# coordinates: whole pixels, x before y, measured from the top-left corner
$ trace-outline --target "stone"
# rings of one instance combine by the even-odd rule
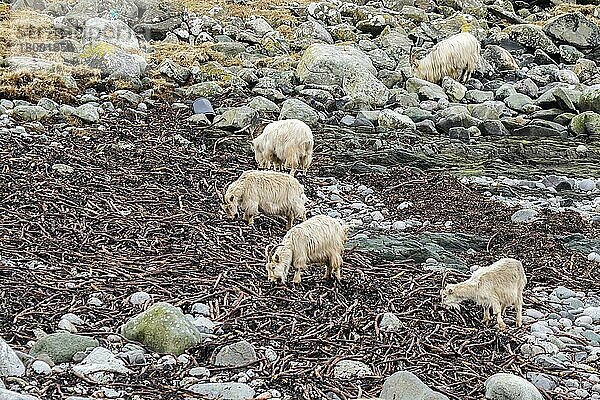
[[[398,332],[403,326],[400,320],[395,314],[390,312],[385,312],[382,316],[379,322],[379,329],[384,332]],[[399,227],[394,224],[396,230],[403,230],[403,229],[398,229]],[[406,225],[404,222],[404,229],[405,229]],[[396,222],[401,222],[400,220]]]
[[[315,44],[306,49],[299,62],[295,73],[302,84],[339,85],[356,105],[363,104],[374,107],[381,107],[387,103],[389,96],[389,90],[377,77],[377,71],[368,55],[353,46],[345,45],[336,46],[323,44]]]
[[[288,119],[298,119],[304,122],[310,126],[315,126],[319,121],[319,115],[314,109],[304,102],[300,100],[296,99],[288,99],[283,102],[279,116],[279,120]]]
[[[39,121],[43,120],[52,114],[45,108],[37,105],[19,105],[14,107],[12,111],[12,115],[22,120],[30,122],[33,121]]]
[[[31,365],[32,370],[37,374],[44,375],[50,375],[52,374],[52,370],[50,366],[46,362],[39,360],[35,360]]]
[[[46,354],[55,363],[71,362],[74,354],[78,352],[82,352],[89,348],[94,348],[99,346],[99,342],[95,339],[85,336],[68,333],[53,333],[39,339],[33,346],[30,351],[30,354],[35,357],[40,354]]]
[[[209,378],[210,376],[210,371],[208,368],[204,367],[194,367],[189,370],[189,375],[194,377],[203,378]]]
[[[0,388],[0,400],[41,400],[37,397],[25,394],[21,394],[13,391],[2,388]]]
[[[526,223],[536,221],[539,213],[535,210],[531,209],[523,209],[515,212],[511,217],[511,221],[514,223]]]
[[[444,77],[442,81],[442,87],[445,92],[448,96],[450,100],[456,101],[458,102],[462,100],[465,96],[467,92],[467,88],[463,85],[455,80],[449,77]]]
[[[85,22],[85,26],[83,30],[82,43],[85,46],[90,44],[94,45],[97,43],[107,43],[125,50],[139,50],[140,46],[135,32],[123,21],[116,19],[111,20],[95,17],[89,19]]]
[[[508,26],[505,30],[509,37],[511,39],[525,47],[532,49],[542,49],[551,54],[558,54],[558,48],[540,27],[532,24],[517,24]]]
[[[313,19],[309,19],[309,20],[300,24],[295,30],[294,34],[293,45],[297,48],[304,50],[315,44],[333,44],[333,39],[331,35],[320,23]]]
[[[581,95],[580,100],[580,105],[581,111],[593,111],[600,114],[600,84],[590,86],[584,89]]]
[[[190,386],[188,390],[200,395],[209,400],[250,400],[254,398],[255,394],[255,390],[251,387],[244,383],[233,383],[229,382],[227,383],[201,383]]]
[[[585,315],[591,317],[594,322],[596,322],[600,321],[600,307],[588,307],[583,310],[583,315]]]
[[[540,373],[527,373],[527,379],[538,389],[546,391],[550,391],[555,389],[557,385],[555,381],[552,376],[546,374]]]
[[[0,377],[16,376],[19,377],[25,375],[25,367],[22,362],[17,355],[5,341],[0,337]]]
[[[563,300],[572,298],[576,297],[577,294],[573,291],[563,286],[560,286],[553,290],[552,294],[558,298],[559,299]]]
[[[494,70],[498,72],[518,70],[519,66],[509,51],[499,46],[495,45],[487,45],[482,54],[483,58],[489,63]]]
[[[98,111],[98,107],[91,103],[87,103],[82,105],[81,105],[73,110],[73,114],[72,115],[76,117],[80,120],[84,122],[91,123],[97,123],[100,119],[100,115]]]
[[[468,90],[465,96],[465,100],[468,102],[473,103],[483,103],[487,101],[490,101],[494,99],[494,93],[490,91],[474,90]]]
[[[406,90],[410,93],[416,93],[422,98],[433,100],[445,99],[449,98],[441,87],[433,83],[417,78],[412,77],[408,79],[406,83]]]
[[[217,116],[214,121],[214,127],[223,129],[236,130],[245,128],[257,124],[259,116],[257,111],[252,108],[245,106],[229,109],[222,114]]]
[[[122,360],[116,358],[116,356],[108,349],[101,347],[96,347],[90,354],[85,357],[81,363],[72,367],[73,371],[77,376],[84,377],[98,383],[110,383],[114,378],[114,374],[119,374],[126,375],[134,372],[127,368]]]
[[[504,99],[505,104],[510,108],[517,111],[523,111],[525,106],[534,103],[532,98],[528,96],[520,93],[515,94],[511,95]]]
[[[544,400],[538,389],[534,385],[523,378],[512,374],[502,373],[497,373],[488,378],[485,383],[485,398],[489,400]]]
[[[143,305],[151,301],[151,297],[148,293],[143,291],[139,291],[134,293],[130,296],[129,301],[132,305]]]
[[[170,353],[178,356],[188,349],[196,346],[200,344],[202,339],[202,335],[194,325],[184,315],[180,309],[165,302],[160,302],[155,304],[143,312],[131,319],[121,327],[121,331],[122,335],[131,340],[138,341],[153,351],[160,353]]]
[[[189,86],[185,91],[185,96],[188,98],[206,97],[208,98],[222,95],[226,91],[218,82],[214,81],[208,81],[206,82],[202,82]]]
[[[335,379],[341,379],[345,380],[354,379],[359,379],[363,377],[373,375],[371,368],[363,362],[354,360],[339,360],[335,365],[333,371],[333,375]]]
[[[574,134],[579,135],[586,135],[600,138],[600,114],[592,111],[586,111],[577,115],[573,118],[569,124],[569,128]]]
[[[380,112],[378,119],[378,125],[383,128],[391,130],[397,130],[414,132],[416,129],[415,123],[407,115],[403,115],[389,109],[385,109]]]
[[[580,11],[575,11],[562,14],[551,19],[546,22],[543,29],[548,35],[560,41],[565,42],[573,46],[581,48],[592,48],[600,45],[600,28],[598,25],[587,18]]]
[[[185,83],[189,79],[190,75],[190,70],[174,62],[169,58],[165,58],[162,63],[158,67],[159,73],[180,84]]]
[[[257,361],[257,357],[255,349],[253,345],[245,340],[241,340],[241,341],[222,347],[216,354],[214,358],[214,365],[218,366],[239,368],[255,362]]]
[[[505,136],[509,134],[508,130],[506,128],[502,122],[498,120],[484,120],[479,127],[483,135],[494,136]]]
[[[262,113],[271,113],[276,114],[280,113],[280,109],[278,105],[272,101],[262,96],[256,96],[248,103],[248,107],[250,107]]]
[[[412,373],[407,371],[400,371],[393,374],[385,380],[380,396],[381,400],[448,400],[448,397],[438,392],[434,391],[426,385],[416,376]]]
[[[589,192],[595,190],[596,188],[596,183],[594,180],[590,179],[582,179],[582,180],[578,182],[578,189],[585,192]]]
[[[122,80],[123,83],[135,88],[139,88],[141,84],[139,80],[145,73],[148,64],[143,56],[130,53],[114,45],[103,42],[97,42],[86,45],[80,55],[80,59],[81,63],[93,68],[97,68],[101,70],[103,76],[109,77],[114,81]]]

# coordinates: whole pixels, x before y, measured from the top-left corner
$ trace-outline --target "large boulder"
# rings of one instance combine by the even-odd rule
[[[245,106],[232,108],[215,118],[214,123],[214,127],[224,129],[233,130],[242,129],[254,125],[258,123],[259,115],[255,109]]]
[[[489,400],[544,400],[538,389],[534,385],[523,378],[512,374],[502,373],[497,373],[486,380],[485,385],[485,397]]]
[[[15,376],[23,376],[25,372],[25,368],[22,362],[16,354],[4,340],[0,337],[0,377]]]
[[[389,96],[389,90],[376,76],[377,72],[368,55],[353,46],[344,45],[340,46],[323,44],[315,44],[306,49],[297,67],[296,74],[300,81],[305,84],[332,85],[338,85],[342,87],[346,94],[350,96],[357,105],[362,104],[373,107],[381,107],[387,103]]]
[[[22,120],[27,121],[39,121],[44,119],[48,117],[51,113],[46,109],[40,106],[36,105],[18,105],[13,110],[13,116],[17,117]]]
[[[586,18],[581,12],[570,12],[555,17],[547,21],[543,29],[548,35],[556,39],[574,46],[582,48],[592,48],[600,45],[600,28],[597,24]]]
[[[153,351],[160,353],[168,353],[179,355],[191,348],[200,344],[202,339],[202,335],[198,329],[191,321],[187,319],[179,308],[165,302],[160,302],[155,304],[148,309],[129,320],[126,324],[121,327],[121,333],[128,339],[138,341]]]
[[[569,127],[572,132],[578,135],[588,135],[596,138],[600,138],[600,114],[596,113],[592,111],[587,111],[582,113],[575,116],[571,121]]]
[[[30,354],[35,357],[41,354],[45,354],[55,363],[62,363],[72,361],[73,355],[78,352],[82,352],[89,348],[94,348],[100,345],[96,339],[85,336],[68,333],[53,333],[39,339],[33,346],[30,351]]]
[[[447,396],[433,390],[426,385],[416,376],[412,373],[407,371],[399,371],[388,377],[384,383],[380,397],[382,400],[448,400]]]
[[[90,18],[85,22],[85,26],[83,32],[82,41],[83,45],[92,44],[99,42],[108,43],[120,48],[127,50],[135,50],[139,49],[139,43],[134,31],[121,20],[109,20],[101,18]]]
[[[134,26],[134,32],[141,34],[148,40],[164,40],[167,34],[180,27],[183,21],[182,15],[181,11],[173,7],[168,6],[168,2],[156,2],[156,3],[149,5],[147,10],[144,13],[138,24]]]
[[[508,34],[509,38],[517,42],[523,46],[533,49],[544,49],[547,53],[554,54],[559,54],[559,49],[553,42],[544,32],[541,27],[531,24],[517,24],[515,25],[511,25],[504,30]]]

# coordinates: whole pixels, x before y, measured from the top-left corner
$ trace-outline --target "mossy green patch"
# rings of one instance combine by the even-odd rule
[[[78,352],[84,351],[88,348],[98,347],[99,343],[96,339],[80,335],[77,335],[69,333],[53,333],[38,340],[33,346],[30,352],[31,356],[36,356],[40,354],[47,354],[54,363],[62,363],[72,361],[73,355]]]

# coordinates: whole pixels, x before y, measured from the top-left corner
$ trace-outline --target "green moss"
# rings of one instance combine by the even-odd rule
[[[216,62],[208,62],[203,64],[199,67],[199,71],[203,81],[215,81],[225,86],[229,86],[232,82],[233,74],[228,71],[222,66]]]

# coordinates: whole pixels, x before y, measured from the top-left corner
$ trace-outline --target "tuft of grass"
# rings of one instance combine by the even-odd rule
[[[9,71],[7,70],[0,72],[0,98],[17,99],[21,99],[31,101],[37,101],[43,97],[47,97],[62,103],[74,103],[77,94],[86,89],[97,85],[100,81],[100,73],[98,70],[80,66],[71,67],[62,65],[53,71],[37,71],[25,70]],[[78,89],[71,87],[68,80],[64,77],[68,75],[73,78],[77,84]]]

